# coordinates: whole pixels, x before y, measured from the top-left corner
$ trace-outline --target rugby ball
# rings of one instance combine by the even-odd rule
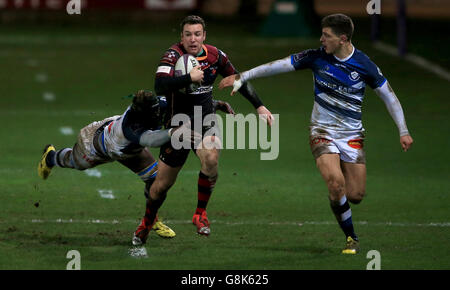
[[[175,65],[175,76],[181,76],[187,74],[189,74],[193,67],[199,66],[200,65],[196,58],[193,56],[189,54],[183,54],[177,61]],[[186,93],[190,93],[195,91],[196,90],[197,90],[200,85],[197,83],[191,83],[187,89],[186,87]]]

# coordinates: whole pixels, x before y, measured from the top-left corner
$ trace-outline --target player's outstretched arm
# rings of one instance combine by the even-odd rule
[[[382,99],[385,104],[399,131],[400,139],[400,143],[404,152],[409,150],[413,142],[413,140],[408,130],[404,116],[403,110],[401,105],[393,90],[386,80],[385,83],[380,87],[375,89],[376,94]]]
[[[242,87],[242,83],[239,79],[240,75],[236,74],[223,78],[219,84],[219,88],[222,89],[226,87],[234,86],[232,91],[231,94],[232,95]],[[274,118],[272,114],[261,102],[257,107],[256,109],[258,114],[262,119],[266,121],[269,126],[271,126],[273,122]]]
[[[225,78],[218,84],[220,89],[233,86],[233,89],[230,95],[234,95],[235,92],[239,90],[242,85],[249,80],[258,78],[265,77],[287,72],[294,71],[295,69],[291,62],[291,56],[274,61],[261,65],[237,75],[232,75]]]

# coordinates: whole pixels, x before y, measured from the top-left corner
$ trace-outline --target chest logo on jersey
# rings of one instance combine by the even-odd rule
[[[359,80],[360,76],[358,72],[354,71],[350,73],[349,78],[354,81],[355,81]]]
[[[211,66],[211,64],[207,61],[203,61],[205,62],[200,62],[201,69],[204,70],[205,70]]]

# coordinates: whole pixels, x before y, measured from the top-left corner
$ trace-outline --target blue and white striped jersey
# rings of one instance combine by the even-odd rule
[[[311,125],[336,131],[363,131],[361,119],[361,110],[366,84],[374,89],[383,85],[387,81],[377,66],[371,61],[369,57],[359,50],[354,48],[352,54],[345,59],[341,60],[331,54],[327,54],[322,47],[318,49],[312,49],[291,55],[291,63],[295,70],[307,69],[308,68],[313,71],[314,79],[314,88],[315,100],[311,118]]]

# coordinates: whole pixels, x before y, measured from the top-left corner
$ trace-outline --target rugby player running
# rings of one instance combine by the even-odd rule
[[[167,120],[165,124],[166,128],[174,127],[171,123],[173,117],[178,114],[188,115],[192,121],[191,124],[195,124],[195,118],[201,121],[203,125],[200,132],[203,136],[201,147],[191,148],[199,159],[201,164],[198,177],[197,206],[192,218],[193,223],[197,229],[197,233],[206,236],[210,234],[210,226],[206,210],[207,206],[218,177],[218,166],[221,141],[218,136],[206,134],[212,127],[204,124],[204,118],[213,112],[213,99],[212,92],[214,83],[218,75],[227,76],[238,73],[229,60],[226,54],[212,45],[204,44],[206,37],[205,22],[200,16],[190,15],[181,21],[181,41],[176,43],[166,50],[160,61],[156,74],[155,83],[155,92],[159,95],[166,95],[168,105]],[[187,159],[190,149],[175,149],[169,141],[161,147],[158,164],[159,172],[150,190],[150,210],[157,211],[167,192],[175,182],[178,174]],[[263,104],[250,84],[246,83],[238,90],[254,107],[259,115],[266,119],[270,126],[273,119],[271,114]],[[188,74],[182,75],[175,74],[175,67],[177,60],[185,54],[193,55],[199,61],[200,65],[193,68]],[[186,90],[193,82],[200,85],[195,91]],[[195,108],[201,108],[201,112],[194,116]]]
[[[365,153],[363,149],[364,133],[361,118],[361,108],[366,85],[369,85],[384,102],[399,131],[401,148],[406,151],[411,147],[413,140],[408,131],[401,105],[390,85],[378,67],[361,51],[355,48],[351,41],[354,29],[354,25],[350,17],[342,14],[334,14],[322,18],[322,33],[320,40],[322,46],[318,49],[309,49],[269,63],[256,67],[245,72],[224,78],[219,85],[220,89],[233,86],[231,95],[249,80],[302,69],[312,69],[314,77],[314,90],[315,100],[312,112],[310,126],[310,147],[318,168],[328,188],[331,208],[346,238],[346,245],[342,252],[344,254],[356,254],[359,250],[359,241],[353,226],[351,209],[349,203],[359,204],[365,195],[366,179]]]

